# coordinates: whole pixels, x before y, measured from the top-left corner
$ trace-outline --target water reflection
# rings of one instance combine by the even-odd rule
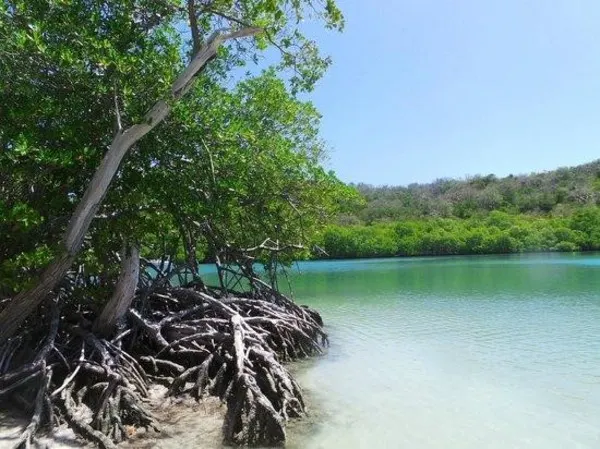
[[[333,343],[328,356],[301,372],[300,379],[318,408],[318,422],[308,434],[292,434],[292,447],[321,448],[369,448],[373,447],[452,448],[531,448],[600,447],[600,321],[600,258],[596,256],[548,256],[408,259],[304,263],[292,282],[297,300],[316,306],[326,318]]]

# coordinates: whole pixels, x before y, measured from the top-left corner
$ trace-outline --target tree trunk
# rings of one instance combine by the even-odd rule
[[[118,131],[86,190],[82,199],[72,216],[63,240],[62,251],[43,273],[36,286],[17,295],[4,309],[0,314],[0,345],[13,335],[29,315],[33,312],[64,277],[78,253],[84,238],[95,215],[123,158],[131,147],[161,122],[169,113],[173,100],[177,100],[187,93],[195,81],[195,77],[216,54],[218,49],[223,42],[230,39],[258,34],[260,28],[245,28],[238,31],[225,34],[217,32],[211,36],[172,85],[170,100],[159,100],[148,112],[141,123],[135,124],[123,131]]]
[[[193,272],[194,279],[198,274],[199,269],[197,256],[196,251],[196,244],[195,240],[190,236],[186,241],[186,247],[187,263],[189,264],[190,268]]]
[[[186,256],[186,260],[189,267],[193,272],[194,277],[197,276],[199,267],[198,268],[198,263],[196,251],[196,240],[193,235],[192,232],[184,227],[182,227],[182,235]]]
[[[110,336],[118,324],[126,314],[132,303],[139,280],[140,264],[140,254],[139,247],[135,245],[130,246],[126,245],[123,250],[121,272],[113,295],[100,314],[97,318],[94,324],[94,330],[105,336]]]

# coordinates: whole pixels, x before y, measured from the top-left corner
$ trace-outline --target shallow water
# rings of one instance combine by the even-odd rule
[[[300,263],[293,276],[294,295],[299,301],[316,307],[324,317],[333,343],[327,355],[301,370],[298,378],[313,402],[314,422],[306,432],[291,428],[291,446],[297,448],[595,448],[600,448],[600,255],[542,255],[528,256],[391,259]]]

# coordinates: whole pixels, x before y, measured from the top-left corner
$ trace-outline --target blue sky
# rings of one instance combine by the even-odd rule
[[[334,64],[309,97],[323,114],[322,134],[332,148],[329,165],[343,181],[379,184],[403,184],[432,181],[437,178],[493,173],[501,176],[553,169],[560,166],[579,164],[600,158],[600,3],[596,0],[463,0],[337,0],[348,21],[344,33],[318,31],[315,36],[323,50],[334,58]]]

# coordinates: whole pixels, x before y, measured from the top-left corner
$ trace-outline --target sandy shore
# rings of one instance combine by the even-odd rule
[[[222,448],[222,424],[226,408],[217,398],[209,397],[199,403],[190,398],[165,398],[163,389],[156,387],[151,396],[150,402],[152,411],[160,424],[161,432],[157,433],[151,430],[147,432],[143,429],[132,429],[132,436],[126,441],[118,445],[120,449],[180,449],[190,447],[197,449],[213,449]],[[41,436],[37,443],[37,448],[65,449],[82,448],[86,449],[94,447],[77,438],[72,431],[65,427],[61,427],[52,433]],[[17,416],[6,411],[0,411],[0,449],[11,449],[18,439],[23,428],[29,423],[26,417]]]
[[[117,446],[123,449],[219,449],[226,448],[222,442],[222,427],[226,408],[217,397],[208,397],[199,402],[189,397],[180,397],[174,398],[166,397],[166,388],[155,384],[150,390],[149,405],[159,424],[161,432],[147,431],[143,429],[132,429],[133,433],[129,439]],[[288,442],[285,446],[291,449],[302,448],[308,435],[314,432],[324,418],[310,391],[304,390],[305,400],[309,405],[309,415],[299,420],[292,420],[287,424]],[[40,449],[91,449],[96,447],[78,438],[71,430],[64,426],[50,434],[40,435],[36,447]],[[0,449],[12,449],[22,431],[29,423],[28,417],[20,416],[1,409],[4,404],[0,403]],[[315,358],[287,364],[287,368],[296,377],[319,359]]]

